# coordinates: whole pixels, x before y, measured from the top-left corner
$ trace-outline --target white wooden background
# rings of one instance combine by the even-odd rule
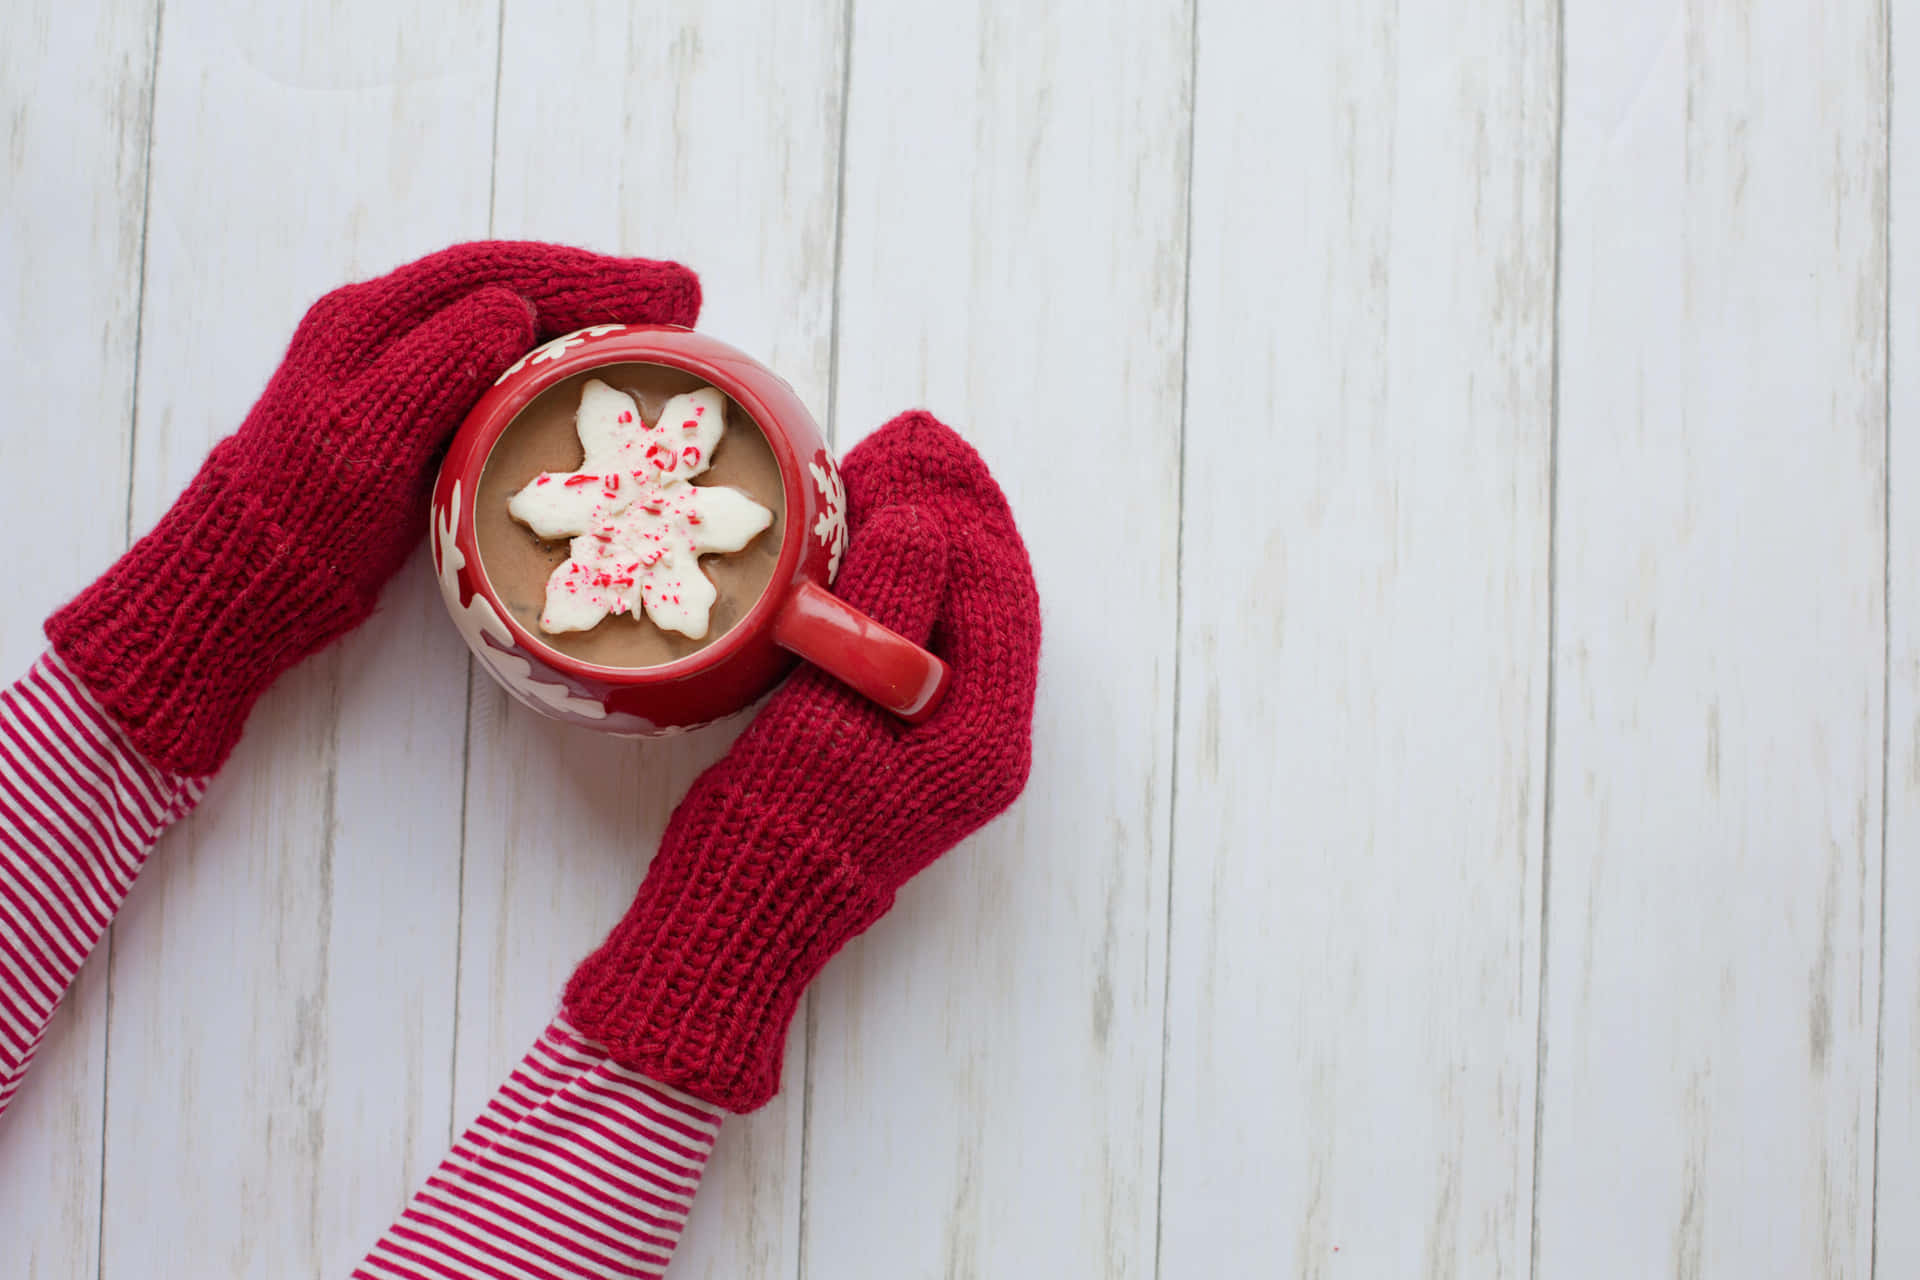
[[[1047,613],[1033,785],[1011,815],[927,874],[819,983],[794,1034],[784,1095],[726,1132],[674,1273],[684,1277],[1906,1277],[1920,1274],[1920,184],[1920,91],[1895,93],[1895,68],[1920,67],[1920,0],[542,0],[6,0],[0,12],[0,526],[9,547],[0,679],[32,661],[42,617],[150,524],[259,391],[305,305],[328,288],[461,238],[522,235],[686,260],[705,278],[705,325],[782,369],[846,447],[900,408],[926,404],[969,434],[1002,477],[1029,537]],[[472,673],[418,560],[365,629],[276,688],[200,813],[168,837],[62,1014],[0,1137],[0,1274],[10,1277],[342,1276],[545,1021],[566,973],[620,911],[675,798],[728,734],[622,746],[538,721]]]

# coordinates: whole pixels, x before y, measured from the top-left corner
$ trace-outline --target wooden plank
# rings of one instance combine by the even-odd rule
[[[1190,10],[1184,0],[1024,5],[978,0],[939,6],[854,5],[836,416],[843,448],[899,411],[924,404],[971,439],[1005,486],[1033,555],[1046,624],[1031,786],[1013,812],[906,886],[891,914],[831,965],[815,989],[807,1147],[806,1276],[1151,1276],[1154,1238],[1174,654]]]
[[[1879,1056],[1875,1255],[1877,1276],[1888,1278],[1920,1274],[1920,1217],[1911,1208],[1920,1201],[1920,910],[1920,730],[1920,347],[1920,181],[1920,95],[1899,93],[1890,85],[1889,260],[1889,489],[1888,708],[1882,925],[1881,1046]],[[1895,2],[1890,27],[1890,68],[1920,66],[1920,4]]]
[[[113,980],[103,1277],[141,1277],[208,1267],[229,1274],[345,1274],[441,1154],[448,1140],[466,661],[420,558],[389,591],[367,627],[282,680],[255,713],[246,738],[199,811],[159,852],[122,916]],[[161,30],[134,487],[134,525],[150,526],[198,466],[211,442],[235,428],[276,364],[304,307],[328,288],[485,230],[496,25],[494,5],[468,0],[413,6],[305,3],[261,9],[210,0],[171,0]]]
[[[824,417],[830,373],[833,255],[842,80],[842,4],[837,0],[678,0],[641,9],[608,0],[567,0],[557,6],[510,0],[505,9],[494,228],[498,234],[561,240],[607,251],[680,259],[701,272],[705,296],[702,327],[770,363]],[[567,974],[624,911],[670,812],[691,781],[738,734],[739,722],[656,742],[626,742],[543,722],[476,674],[473,689],[456,1106],[463,1116],[475,1112],[553,1014]],[[725,1127],[673,1270],[675,1277],[791,1276],[797,1263],[804,1052],[797,1035],[787,1057],[787,1089],[769,1108]]]
[[[11,546],[33,550],[11,558],[7,579],[13,607],[0,616],[0,682],[15,679],[45,647],[40,621],[123,551],[137,333],[141,245],[156,11],[152,0],[101,0],[73,5],[33,0],[10,11],[0,54],[0,118],[9,122],[4,182],[0,182],[0,385],[7,386],[6,466],[0,469],[0,523]],[[33,1277],[92,1275],[98,1261],[108,942],[103,942],[53,1022],[30,1076],[0,1122],[0,1236],[10,1269]],[[45,483],[59,473],[97,477],[100,519],[73,520],[73,490]]]
[[[1298,14],[1202,3],[1199,25],[1177,795],[1172,905],[1161,1274],[1512,1276],[1525,1273],[1533,1116],[1547,677],[1556,38],[1554,5],[1543,0],[1455,0],[1419,7],[1371,1]]]
[[[1875,1],[1675,9],[1661,0],[1572,0],[1567,4],[1553,795],[1537,1255],[1540,1274],[1864,1276],[1869,1258],[1882,808],[1886,61],[1884,13]]]

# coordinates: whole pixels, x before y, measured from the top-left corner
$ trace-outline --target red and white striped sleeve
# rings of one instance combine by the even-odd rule
[[[14,685],[0,690],[0,1114],[16,1092],[60,999],[114,916],[160,833],[192,808],[204,790],[205,780],[176,777],[149,764],[57,655],[48,652]]]
[[[622,1068],[561,1019],[549,1028],[354,1273],[356,1280],[587,1280],[662,1276],[680,1235],[724,1113],[703,1102]],[[150,765],[57,656],[48,652],[15,684],[0,691],[0,1114],[17,1090],[57,1004],[118,909],[159,835],[199,801],[207,780],[176,777]]]
[[[620,1067],[561,1018],[550,1026],[352,1276],[354,1280],[604,1280],[663,1276],[680,1235],[724,1114],[708,1104]]]

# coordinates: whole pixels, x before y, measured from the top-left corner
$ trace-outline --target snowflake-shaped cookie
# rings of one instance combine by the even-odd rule
[[[594,378],[585,383],[574,423],[585,454],[581,469],[566,473],[542,473],[510,499],[509,512],[543,538],[571,537],[569,558],[550,575],[540,627],[548,633],[589,630],[610,613],[644,613],[656,625],[694,639],[705,638],[716,590],[697,563],[700,554],[739,551],[771,524],[772,512],[734,488],[688,483],[707,469],[725,427],[725,396],[710,386],[671,398],[657,423],[645,425],[632,397]]]

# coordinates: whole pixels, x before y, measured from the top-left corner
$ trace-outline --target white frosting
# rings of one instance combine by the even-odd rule
[[[771,524],[772,512],[737,490],[723,486],[695,486],[688,481],[707,470],[725,427],[725,396],[710,386],[671,398],[655,425],[644,424],[632,397],[593,378],[584,384],[575,422],[585,457],[577,472],[541,474],[509,500],[509,512],[544,538],[572,537],[569,558],[550,575],[540,627],[549,634],[590,629],[611,613],[643,613],[659,627],[698,639],[706,636],[715,589],[698,564],[700,554],[739,551]]]

